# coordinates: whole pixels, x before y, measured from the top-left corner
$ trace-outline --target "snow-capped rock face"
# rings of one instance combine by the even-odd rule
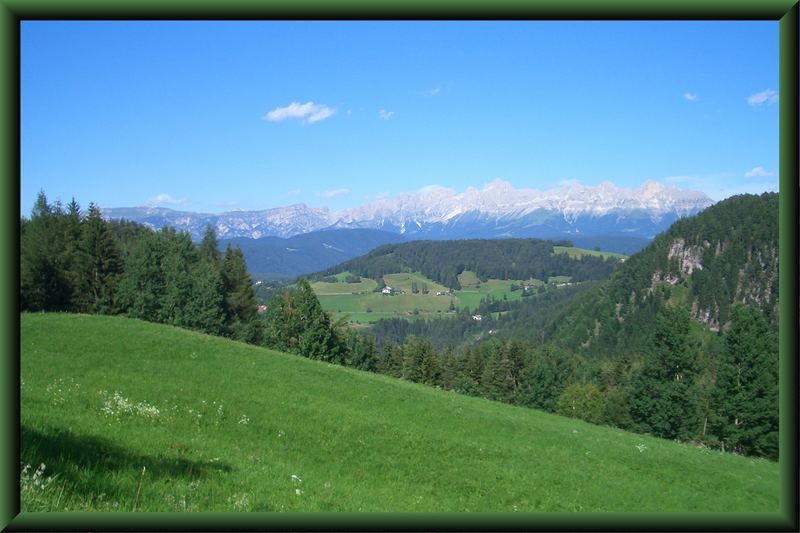
[[[674,185],[664,186],[651,180],[638,189],[618,188],[608,181],[596,187],[588,187],[578,184],[541,192],[534,189],[516,189],[509,183],[498,179],[489,183],[481,190],[471,187],[462,193],[442,187],[428,187],[414,194],[382,200],[332,214],[336,227],[373,227],[378,221],[405,227],[408,221],[416,221],[422,224],[447,224],[470,212],[478,212],[483,218],[500,219],[522,219],[537,212],[541,214],[560,215],[567,224],[575,224],[580,217],[601,217],[611,214],[626,216],[643,212],[655,223],[670,213],[678,217],[693,214],[712,204],[710,198],[699,192],[683,190]]]
[[[446,187],[430,186],[413,193],[375,201],[353,208],[331,213],[327,208],[310,208],[302,204],[259,211],[239,211],[217,214],[179,212],[164,208],[105,208],[102,213],[109,218],[125,218],[146,224],[157,229],[167,224],[189,232],[198,240],[209,223],[214,227],[220,237],[252,237],[273,236],[286,237],[329,228],[375,228],[422,238],[501,237],[534,237],[553,238],[578,234],[607,233],[623,233],[651,238],[678,218],[694,214],[714,203],[701,192],[683,190],[674,185],[665,186],[653,181],[647,182],[637,189],[618,188],[608,181],[592,188],[577,184],[544,191],[515,188],[508,182],[497,179],[479,189],[471,187],[460,193]]]

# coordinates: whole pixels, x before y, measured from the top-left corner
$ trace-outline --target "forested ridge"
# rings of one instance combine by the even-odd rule
[[[462,289],[457,276],[465,271],[474,271],[480,280],[485,281],[490,278],[508,280],[547,279],[552,276],[570,276],[574,282],[603,279],[608,276],[619,262],[617,259],[588,255],[578,258],[572,258],[562,253],[554,253],[554,246],[571,246],[570,241],[548,241],[536,239],[501,239],[493,240],[474,239],[451,241],[414,241],[406,243],[385,245],[376,248],[364,256],[350,260],[318,273],[316,277],[322,277],[348,271],[360,276],[377,279],[384,275],[399,272],[420,272],[426,277],[455,290]]]
[[[775,327],[778,322],[778,196],[775,192],[758,196],[750,195],[734,196],[711,207],[694,217],[679,220],[643,250],[631,257],[598,288],[589,292],[554,321],[548,337],[559,345],[597,356],[606,356],[635,353],[645,346],[647,329],[668,302],[686,307],[692,319],[712,331],[729,328],[733,307],[738,304],[753,306],[761,312],[767,322]]]
[[[776,306],[777,278],[768,268],[776,254],[777,224],[772,222],[777,195],[735,197],[693,219],[681,221],[646,250],[631,258],[605,282],[583,294],[577,307],[549,292],[528,298],[524,306],[498,318],[510,336],[481,332],[477,342],[442,347],[407,330],[397,342],[378,342],[370,333],[361,334],[326,315],[306,278],[272,296],[265,314],[258,314],[252,283],[240,250],[229,247],[221,254],[212,229],[198,246],[185,234],[166,229],[156,232],[135,224],[105,222],[93,204],[84,215],[77,203],[49,205],[41,193],[29,219],[21,219],[20,302],[22,310],[45,310],[124,315],[224,336],[316,359],[522,406],[526,406],[666,438],[748,454],[777,458],[778,415]],[[738,272],[737,282],[715,281],[705,297],[707,277],[695,275],[701,264],[708,277],[719,272]],[[461,263],[454,246],[449,268],[472,268],[487,276],[494,272],[477,261]],[[552,257],[545,242],[532,242],[531,257]],[[554,306],[537,308],[534,302],[539,301],[567,308],[547,330]],[[633,287],[626,315],[610,295],[625,295]],[[704,314],[701,302],[714,302],[712,321]],[[523,335],[527,331],[550,332],[550,338]],[[707,223],[709,216],[719,216],[720,223]],[[486,300],[487,311],[498,304]],[[417,333],[438,335],[424,328]],[[407,260],[407,268],[420,266]],[[708,332],[719,323],[719,332]]]

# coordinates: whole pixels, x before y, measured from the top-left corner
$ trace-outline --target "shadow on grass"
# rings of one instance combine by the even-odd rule
[[[85,482],[85,476],[79,476],[80,472],[92,471],[101,476],[122,471],[141,471],[145,466],[148,476],[153,477],[191,480],[222,472],[231,472],[231,467],[224,462],[194,461],[179,457],[175,458],[140,454],[131,451],[105,438],[87,435],[78,435],[64,429],[54,429],[47,433],[22,425],[21,430],[21,455],[23,461],[45,463],[48,474],[57,473],[75,483]]]

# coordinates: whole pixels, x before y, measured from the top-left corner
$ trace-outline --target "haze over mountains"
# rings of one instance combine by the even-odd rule
[[[460,193],[448,188],[431,186],[414,193],[378,200],[356,207],[333,212],[326,207],[313,208],[300,204],[257,211],[235,211],[216,214],[186,212],[160,207],[107,208],[101,211],[106,218],[132,220],[157,229],[167,225],[187,231],[198,241],[207,225],[212,225],[221,239],[244,237],[253,238],[270,237],[286,238],[315,231],[334,229],[377,229],[402,235],[407,239],[503,238],[510,237],[568,238],[578,246],[599,246],[605,249],[627,253],[637,250],[679,218],[695,214],[714,203],[709,197],[700,192],[681,189],[674,184],[666,186],[650,180],[637,189],[618,188],[608,181],[594,188],[576,184],[545,191],[514,188],[510,183],[497,179],[478,189],[471,187]]]

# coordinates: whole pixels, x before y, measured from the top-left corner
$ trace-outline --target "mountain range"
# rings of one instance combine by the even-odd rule
[[[436,186],[426,187],[415,193],[377,200],[357,207],[336,211],[299,204],[257,211],[234,211],[216,214],[188,212],[159,207],[106,208],[101,211],[106,218],[132,220],[156,229],[166,226],[188,231],[198,241],[209,224],[214,228],[220,238],[290,237],[315,231],[337,229],[376,229],[401,235],[406,239],[437,239],[531,237],[553,239],[571,239],[576,246],[595,246],[627,254],[640,249],[679,218],[696,214],[714,202],[702,192],[681,189],[673,184],[666,186],[650,180],[637,189],[620,188],[607,181],[594,188],[576,184],[549,190],[516,189],[510,183],[497,179],[479,189],[471,187],[460,193],[452,189]]]

